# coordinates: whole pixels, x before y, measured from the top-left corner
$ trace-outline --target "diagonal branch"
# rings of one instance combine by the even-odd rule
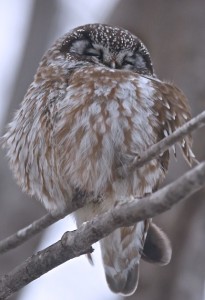
[[[44,229],[51,225],[57,221],[63,218],[77,209],[83,206],[85,202],[85,199],[80,200],[76,201],[76,196],[72,201],[72,206],[68,207],[62,212],[56,212],[55,215],[48,214],[36,221],[31,224],[20,230],[16,233],[8,237],[0,242],[0,253],[6,252],[20,245],[27,240]],[[140,159],[128,167],[128,171],[132,171],[133,169],[141,167],[141,166],[157,156],[166,150],[186,135],[199,128],[205,125],[205,110],[201,113],[193,118],[178,129],[172,134],[151,147],[143,154]]]
[[[85,195],[84,197],[81,195],[80,199],[77,194],[72,198],[71,205],[67,207],[62,211],[56,211],[51,214],[52,213],[49,213],[39,219],[35,221],[31,224],[19,230],[14,234],[0,241],[0,254],[2,254],[10,250],[15,248],[20,245],[39,232],[63,218],[69,214],[70,214],[76,210],[84,206],[85,202]]]
[[[0,278],[0,299],[6,299],[21,288],[50,270],[68,260],[83,254],[92,252],[92,244],[98,241],[109,234],[117,228],[124,226],[129,226],[144,219],[151,218],[169,209],[176,203],[192,194],[201,188],[205,183],[205,162],[203,162],[172,183],[151,195],[140,200],[133,200],[125,204],[117,206],[108,212],[97,217],[81,226],[78,230],[71,232],[66,232],[61,239],[61,240],[56,243],[32,256],[20,265],[7,274]]]
[[[161,153],[165,152],[166,150],[180,140],[185,136],[195,130],[205,125],[205,111],[201,112],[203,113],[198,114],[198,115],[187,122],[175,131],[170,135],[163,139],[159,142],[150,147],[140,158],[140,159],[135,162],[129,167],[129,171],[131,171],[137,168],[141,167],[146,163],[155,158]]]
[[[14,234],[4,239],[0,242],[0,253],[2,254],[10,250],[15,248],[32,237],[36,234],[43,230],[42,229],[47,227],[51,225],[60,219],[65,217],[70,212],[69,210],[65,210],[64,212],[56,214],[57,215],[53,216],[49,213],[39,219],[35,221],[31,224],[19,230]]]

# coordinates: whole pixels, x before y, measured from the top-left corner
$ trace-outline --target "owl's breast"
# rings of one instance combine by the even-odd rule
[[[103,68],[91,68],[90,71],[86,69],[84,74],[82,70],[76,73],[67,90],[67,95],[58,107],[59,121],[56,127],[55,136],[57,148],[57,152],[56,156],[59,162],[59,172],[63,178],[73,183],[73,185],[97,195],[114,189],[123,190],[130,194],[136,194],[137,190],[141,194],[148,192],[155,186],[162,173],[158,162],[154,160],[149,164],[141,168],[129,176],[129,179],[121,179],[118,173],[117,169],[131,162],[151,145],[157,141],[157,132],[155,128],[158,122],[153,111],[153,106],[154,102],[152,96],[154,91],[147,78],[135,75],[128,71],[114,71]],[[147,174],[149,178],[146,181],[145,177]]]

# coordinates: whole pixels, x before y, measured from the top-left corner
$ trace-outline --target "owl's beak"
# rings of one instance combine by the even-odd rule
[[[117,68],[116,67],[116,62],[115,61],[111,61],[110,63],[110,67],[113,69]]]

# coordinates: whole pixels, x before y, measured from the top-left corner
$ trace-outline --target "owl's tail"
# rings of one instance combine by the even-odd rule
[[[128,295],[132,294],[136,290],[138,282],[138,272],[139,263],[144,244],[146,233],[146,221],[137,223],[135,226],[121,228],[116,230],[111,234],[105,238],[101,241],[101,248],[102,256],[106,278],[108,284],[111,290],[116,293],[120,293],[124,295]]]
[[[147,235],[148,221],[143,221],[138,223],[134,226],[118,229],[100,242],[103,262],[107,282],[110,288],[113,292],[122,294],[127,296],[134,293],[138,285],[139,269],[139,263],[141,257],[146,260],[153,263],[166,264],[171,260],[171,249],[169,241],[165,234],[154,224],[150,223],[148,233]]]

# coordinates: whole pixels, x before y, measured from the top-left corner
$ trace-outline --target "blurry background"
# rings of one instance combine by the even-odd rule
[[[81,0],[9,0],[0,2],[0,125],[0,133],[4,132],[5,126],[18,106],[31,82],[39,61],[44,52],[53,42],[56,38],[74,27],[87,23],[101,22],[117,25],[126,28],[140,37],[149,49],[156,72],[160,78],[176,83],[185,93],[189,99],[194,117],[205,108],[205,20],[204,16],[205,6],[205,0],[174,0],[170,1],[156,0],[95,0],[91,1]],[[194,300],[205,299],[205,196],[204,189],[154,220],[162,227],[170,237],[173,248],[173,257],[171,263],[167,266],[162,268],[142,262],[139,286],[136,294],[126,299],[155,300]],[[21,300],[47,300],[65,299],[78,300],[82,299],[105,300],[123,299],[109,292],[104,279],[97,245],[94,260],[97,267],[91,267],[85,257],[78,258],[72,261],[68,262],[45,275],[11,298]],[[0,239],[4,238],[43,215],[45,211],[39,203],[23,194],[16,185],[9,170],[4,151],[0,150]],[[0,257],[0,275],[10,270],[34,252],[54,242],[61,237],[64,231],[73,228],[72,220],[68,218],[51,227],[41,236],[39,235],[20,247]],[[200,129],[194,136],[194,151],[197,156],[198,160],[203,160],[205,155],[205,129]],[[167,182],[173,181],[188,169],[179,153],[177,162],[171,162]]]

